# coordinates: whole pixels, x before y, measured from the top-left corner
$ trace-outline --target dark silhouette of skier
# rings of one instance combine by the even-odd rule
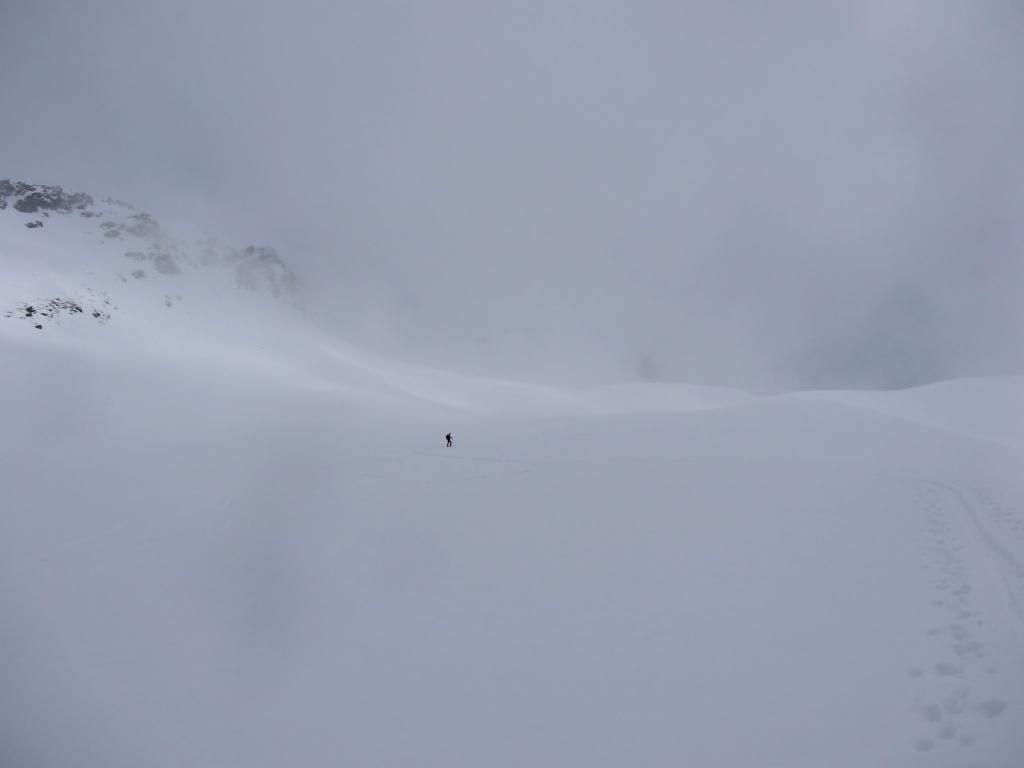
[[[449,431],[445,436],[447,444],[446,447],[452,447],[452,435]]]

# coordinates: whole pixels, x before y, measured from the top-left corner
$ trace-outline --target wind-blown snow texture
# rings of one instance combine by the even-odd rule
[[[3,316],[0,321],[0,395],[5,409],[0,461],[0,764],[7,766],[681,766],[1019,766],[1024,764],[1024,492],[1019,479],[1024,439],[1024,382],[1017,378],[957,381],[894,393],[810,393],[760,399],[731,391],[658,384],[573,392],[461,377],[373,358],[316,331],[293,308],[198,268],[121,282],[125,269],[98,268],[111,239],[53,232],[91,220],[39,216],[9,208],[0,212]],[[37,324],[23,310],[60,296],[82,304]]]

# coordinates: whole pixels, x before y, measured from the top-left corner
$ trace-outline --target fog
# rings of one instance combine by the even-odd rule
[[[1024,375],[1024,344],[1024,4],[1017,2],[449,2],[0,0],[0,176],[94,194],[96,205],[66,211],[0,190],[0,390],[0,768],[219,766],[809,766],[1019,766],[1024,752]],[[301,280],[298,311],[288,268],[248,244],[273,247]],[[108,194],[153,214],[164,229],[107,199]],[[225,247],[194,243],[205,229]]]
[[[5,61],[0,100],[4,114],[0,174],[125,198],[167,219],[193,222],[239,241],[275,245],[303,279],[310,311],[348,340],[416,362],[531,380],[584,382],[642,378],[734,385],[759,390],[817,387],[896,387],[943,378],[1024,371],[1024,258],[1024,102],[1022,98],[1024,7],[1014,2],[622,3],[55,2],[1,2],[0,39]]]

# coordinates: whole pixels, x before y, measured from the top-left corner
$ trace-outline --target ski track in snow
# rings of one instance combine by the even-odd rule
[[[972,523],[992,569],[1001,579],[1006,590],[1007,604],[1012,612],[1018,638],[1024,649],[1024,563],[1007,547],[1000,543],[999,538],[991,529],[997,526],[1002,529],[1000,534],[1020,540],[1024,539],[1024,529],[1016,517],[1002,508],[988,492],[975,490],[969,493],[981,503],[972,504],[964,493],[951,485],[945,487],[955,495],[965,513]]]
[[[929,481],[920,492],[925,522],[925,568],[931,572],[932,606],[937,610],[939,621],[927,633],[937,656],[907,671],[919,683],[915,704],[924,722],[926,733],[915,741],[917,750],[927,753],[953,744],[964,750],[976,744],[987,725],[1000,719],[1010,707],[1022,704],[992,693],[1001,691],[1002,670],[990,652],[991,636],[990,625],[1005,617],[1011,625],[1018,655],[1024,651],[1024,565],[992,532],[1024,542],[1024,525],[1020,518],[1002,507],[988,491],[962,488],[946,482]],[[1003,616],[993,616],[978,595],[996,595],[1003,589]]]

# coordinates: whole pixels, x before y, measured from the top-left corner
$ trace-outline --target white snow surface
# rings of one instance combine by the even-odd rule
[[[587,766],[817,767],[1024,766],[1024,380],[1013,378],[954,381],[890,393],[811,393],[764,398],[716,388],[640,384],[580,392],[474,378],[378,359],[314,329],[291,307],[189,274],[125,284],[109,271],[70,268],[67,245],[22,226],[23,214],[0,210],[0,310],[54,295],[107,296],[118,309],[106,323],[64,314],[39,331],[21,316],[0,317],[0,396],[4,405],[0,482],[0,766],[23,766]]]

